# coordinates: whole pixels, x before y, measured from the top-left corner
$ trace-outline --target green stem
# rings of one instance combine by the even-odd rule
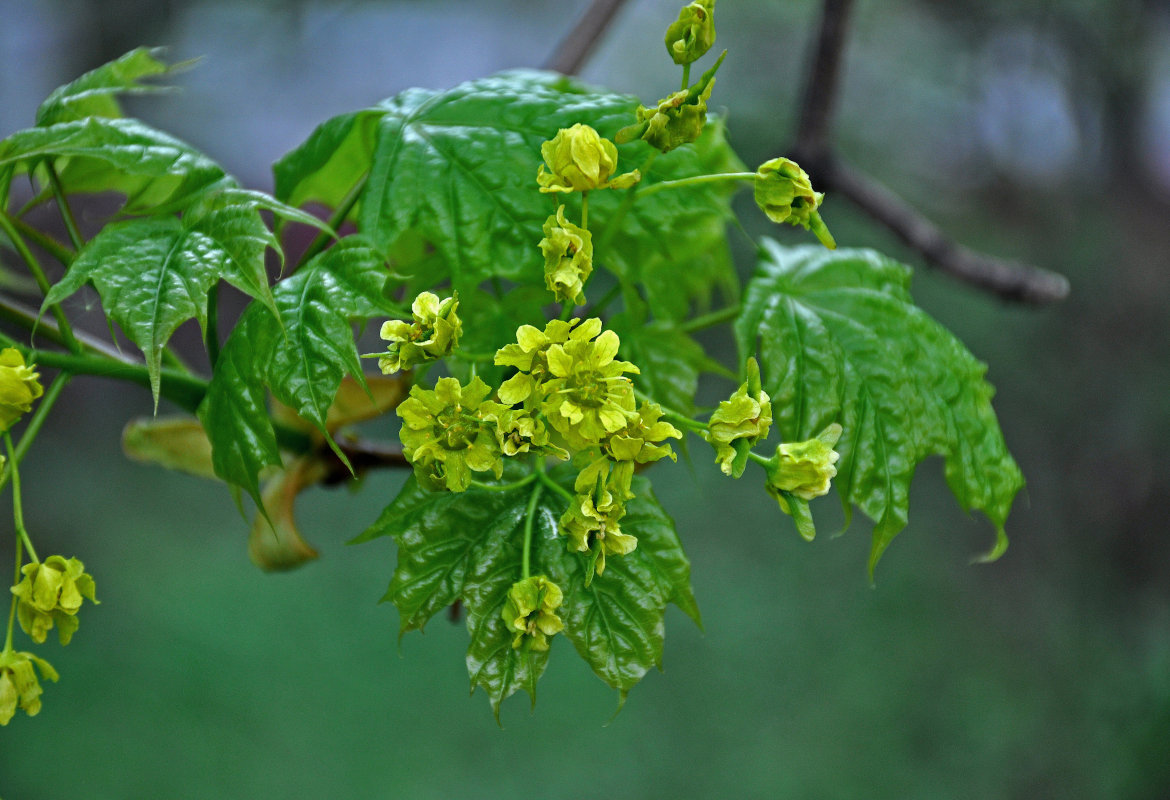
[[[653,403],[661,408],[663,417],[668,420],[701,435],[707,430],[707,425],[704,423],[663,405],[639,390],[634,390],[635,397],[644,402],[649,402]]]
[[[218,283],[208,291],[207,301],[206,322],[204,333],[204,341],[211,368],[214,370],[218,360],[220,349],[218,330],[218,307],[219,285]]]
[[[750,460],[754,461],[764,467],[769,469],[775,466],[774,458],[766,458],[753,451],[749,451],[748,456]]]
[[[75,250],[80,251],[84,246],[85,242],[81,235],[54,164],[50,159],[45,164],[49,178],[52,192],[54,196],[71,241]]]
[[[490,491],[501,492],[510,491],[527,485],[538,479],[536,474],[532,473],[519,480],[504,484],[491,484],[471,479],[469,485],[476,488]]]
[[[569,492],[557,483],[547,474],[543,461],[538,459],[536,463],[536,474],[540,482],[558,494],[571,503],[575,502],[575,497]]]
[[[64,266],[71,264],[77,254],[64,245],[28,223],[19,217],[12,217],[11,222],[21,233],[51,255]]]
[[[13,492],[14,523],[17,535],[23,542],[33,562],[39,562],[35,549],[32,544],[24,524],[22,506],[20,480],[15,448],[12,441],[10,433],[6,430],[3,435],[11,464],[10,470]]]
[[[690,75],[691,63],[683,64],[683,67],[681,90],[685,90],[689,88],[690,80]]]
[[[24,260],[42,293],[47,294],[50,288],[49,282],[39,263],[32,254],[23,238],[18,231],[7,214],[0,211],[0,226],[8,236],[20,257]],[[70,324],[62,309],[58,304],[54,304],[50,309],[57,322],[63,343],[73,352],[80,352],[82,348],[74,335]]]
[[[745,181],[754,180],[758,174],[754,172],[736,172],[732,173],[720,173],[696,176],[652,184],[644,188],[641,193],[643,196],[650,195],[661,190],[683,188],[711,183],[730,181]]]
[[[15,616],[18,603],[18,598],[14,593],[11,602],[3,653],[7,654],[12,652],[12,642],[14,630]],[[16,546],[15,551],[15,570],[13,586],[19,585],[21,579],[22,555],[23,555],[21,538],[14,537]]]
[[[18,344],[14,344],[39,365],[60,369],[68,373],[92,375],[126,381],[149,387],[151,378],[145,365],[114,360],[105,356],[64,353],[53,351],[33,351]],[[194,413],[207,391],[208,382],[198,377],[167,368],[162,368],[160,394],[186,410]]]
[[[543,489],[543,485],[537,485],[533,491],[527,505],[524,526],[524,537],[522,555],[522,579],[528,579],[530,575],[531,549],[533,526],[536,508]]]
[[[292,272],[295,272],[324,249],[330,240],[336,237],[336,233],[356,204],[368,178],[368,174],[357,181],[328,220],[329,231],[322,231],[315,237],[298,261]]]
[[[588,230],[588,198],[589,194],[588,191],[583,191],[582,194],[581,228]]]
[[[35,411],[29,421],[14,452],[11,456],[10,464],[5,467],[0,477],[0,490],[4,487],[11,478],[15,466],[21,462],[27,453],[60,395],[69,381],[71,376],[64,374],[59,374],[54,380],[41,398]]]
[[[679,329],[686,333],[692,333],[732,321],[738,317],[741,311],[741,306],[735,305],[699,316],[680,324]]]

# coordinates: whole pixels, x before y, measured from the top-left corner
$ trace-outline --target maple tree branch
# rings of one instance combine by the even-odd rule
[[[1070,290],[1068,280],[1062,275],[1027,264],[1001,259],[972,250],[956,242],[896,194],[863,172],[841,162],[834,154],[830,138],[831,121],[839,93],[842,61],[852,0],[824,0],[815,49],[806,71],[797,136],[789,153],[812,177],[815,185],[844,196],[872,218],[893,232],[907,245],[923,257],[927,265],[1001,299],[1035,305],[1043,305],[1063,300]]]
[[[578,73],[608,28],[614,17],[624,4],[625,0],[593,0],[576,24],[560,42],[545,63],[543,68],[569,75],[574,75]]]

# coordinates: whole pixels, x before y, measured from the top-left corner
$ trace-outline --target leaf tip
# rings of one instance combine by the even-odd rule
[[[997,561],[1006,551],[1008,547],[1009,541],[1003,525],[997,523],[996,528],[996,540],[991,550],[981,555],[972,558],[970,564],[985,564]]]

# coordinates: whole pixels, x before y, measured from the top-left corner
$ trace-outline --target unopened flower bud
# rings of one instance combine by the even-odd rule
[[[31,410],[32,402],[44,394],[34,365],[26,365],[22,354],[17,349],[9,347],[0,351],[0,431],[6,431],[25,413]]]
[[[780,503],[782,510],[790,512],[780,492],[786,492],[806,501],[829,493],[831,479],[837,474],[835,464],[839,458],[838,452],[833,449],[842,434],[841,424],[833,423],[812,440],[782,444],[778,447],[774,467],[769,471],[766,488]]]
[[[714,0],[697,0],[683,7],[680,11],[678,19],[669,26],[665,35],[665,45],[671,57],[676,64],[683,65],[689,64],[699,59],[709,50],[716,38],[713,14]]]
[[[818,209],[823,199],[823,193],[813,191],[808,174],[794,162],[786,158],[775,158],[764,163],[758,168],[754,183],[754,194],[757,205],[774,222],[798,225],[812,232],[826,248],[835,249],[835,241],[818,213]]]
[[[590,126],[579,123],[569,128],[560,130],[552,140],[545,141],[540,148],[545,162],[539,168],[537,178],[541,192],[568,192],[610,188],[627,188],[640,180],[640,173],[636,170],[612,178],[617,165],[618,155],[614,143],[602,137]],[[545,171],[546,164],[550,172]]]

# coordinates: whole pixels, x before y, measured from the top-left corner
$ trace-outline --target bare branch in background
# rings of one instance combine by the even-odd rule
[[[544,68],[568,75],[576,75],[601,39],[616,14],[624,4],[625,0],[594,0],[574,27],[558,44],[552,54],[544,64]]]
[[[840,86],[840,70],[845,41],[853,0],[826,0],[822,11],[816,50],[806,69],[798,130],[795,148],[805,160],[816,161],[826,156],[829,143],[829,132]]]
[[[805,77],[798,133],[791,154],[811,175],[816,185],[844,196],[877,221],[888,228],[925,259],[928,265],[1004,300],[1039,305],[1060,301],[1067,296],[1070,285],[1064,276],[1032,266],[999,259],[973,251],[957,243],[898,196],[866,174],[842,164],[834,157],[830,143],[831,121],[840,84],[840,70],[852,0],[824,0],[815,51]]]
[[[966,283],[994,294],[1004,300],[1043,306],[1066,298],[1069,290],[1068,280],[1062,275],[1025,264],[1003,260],[971,250],[954,241],[894,193],[864,174],[837,161],[826,159],[820,163],[822,183],[849,199],[862,210],[893,232],[906,244],[924,257],[930,265]]]

